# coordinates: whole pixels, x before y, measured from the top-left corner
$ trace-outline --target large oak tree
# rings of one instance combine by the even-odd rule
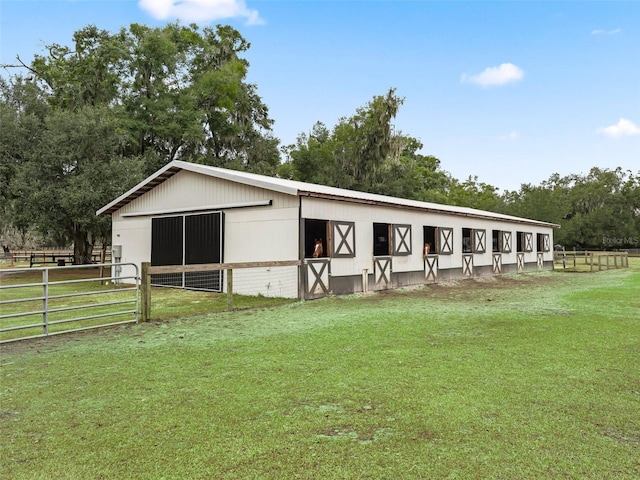
[[[28,78],[18,75],[3,83],[0,95],[0,113],[3,124],[0,182],[4,213],[1,218],[18,224],[25,219],[57,243],[73,242],[77,262],[87,262],[95,240],[108,240],[108,220],[95,218],[95,211],[147,175],[175,159],[271,174],[275,173],[279,160],[278,140],[271,134],[272,121],[255,85],[247,82],[248,62],[241,56],[251,46],[237,31],[228,26],[200,29],[195,25],[171,24],[157,28],[134,24],[115,33],[88,26],[74,33],[71,45],[49,44],[44,55],[36,55],[31,63],[19,58],[16,66],[28,70]],[[33,98],[45,99],[37,116],[25,111],[25,107],[16,101],[28,89],[38,92]]]

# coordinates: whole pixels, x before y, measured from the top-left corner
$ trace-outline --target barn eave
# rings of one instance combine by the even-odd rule
[[[96,212],[96,215],[111,214],[183,170],[280,193],[300,197],[310,197],[337,201],[420,211],[427,213],[443,214],[496,221],[504,221],[512,223],[554,228],[560,228],[557,224],[500,214],[471,208],[424,202],[338,188],[334,187],[271,177],[250,173],[174,160],[140,183]]]

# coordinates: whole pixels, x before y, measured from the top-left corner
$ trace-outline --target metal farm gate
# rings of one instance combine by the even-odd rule
[[[0,343],[4,343],[130,323],[138,323],[139,301],[139,274],[138,267],[131,263],[74,266],[0,270],[0,303],[3,313],[0,317]],[[121,274],[126,271],[132,273],[126,277]],[[101,274],[106,270],[110,274],[105,277]],[[115,276],[111,276],[113,266]]]

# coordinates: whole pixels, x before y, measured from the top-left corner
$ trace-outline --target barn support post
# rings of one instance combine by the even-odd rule
[[[151,284],[149,270],[150,266],[150,262],[141,262],[141,285],[140,289],[141,299],[141,316],[143,322],[147,322],[150,320],[151,312]]]
[[[233,309],[233,269],[229,268],[228,270],[227,268],[227,311],[232,311]]]

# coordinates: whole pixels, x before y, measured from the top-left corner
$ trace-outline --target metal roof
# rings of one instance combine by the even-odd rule
[[[97,211],[96,215],[110,214],[137,198],[182,170],[193,172],[242,184],[291,195],[323,198],[354,203],[360,203],[425,211],[435,213],[441,213],[493,220],[500,220],[549,227],[559,227],[555,224],[495,213],[471,208],[446,205],[399,198],[291,180],[272,177],[175,160],[169,163],[164,167],[113,201]]]

